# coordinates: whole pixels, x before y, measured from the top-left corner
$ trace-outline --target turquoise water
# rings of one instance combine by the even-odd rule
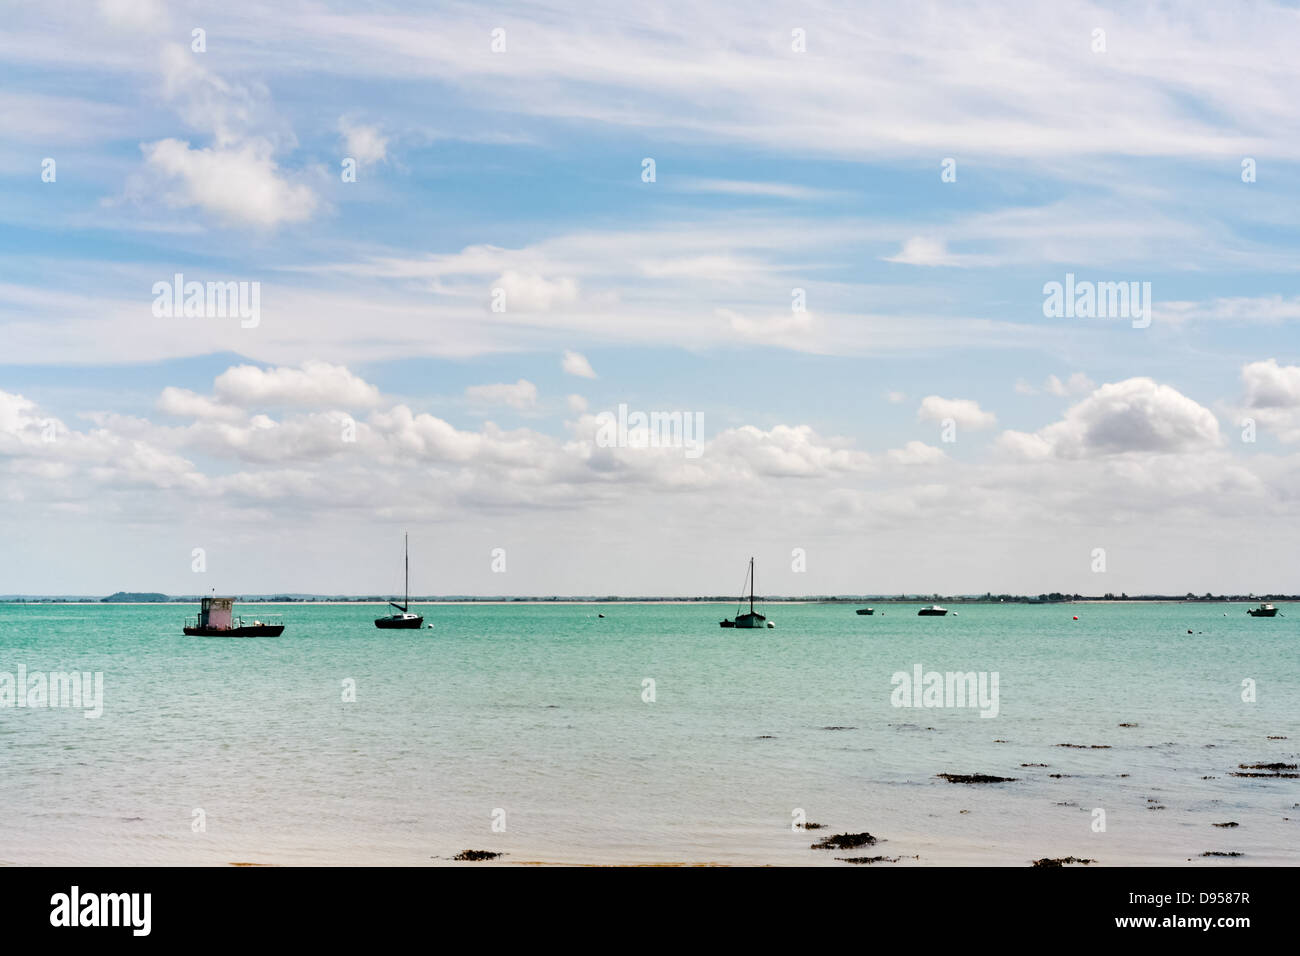
[[[1241,604],[959,605],[957,617],[917,618],[914,607],[881,604],[875,617],[858,617],[848,605],[769,605],[772,631],[723,630],[716,623],[735,608],[719,605],[425,605],[433,631],[378,631],[378,605],[244,605],[243,613],[281,612],[288,628],[280,639],[185,638],[179,631],[190,606],[0,606],[0,672],[103,671],[103,715],[58,708],[0,708],[0,862],[10,864],[441,863],[468,847],[505,852],[503,862],[694,862],[844,865],[836,857],[861,853],[903,857],[899,864],[978,863],[1022,865],[1037,857],[1075,855],[1105,863],[1300,864],[1300,780],[1228,777],[1239,763],[1296,762],[1300,744],[1300,607],[1273,620],[1248,619]],[[999,715],[983,719],[976,708],[894,708],[892,674],[924,670],[998,672]],[[821,835],[867,830],[883,842],[855,853],[809,849]],[[940,772],[999,774],[1016,782],[970,786],[937,779]],[[792,831],[796,808],[826,830]],[[1257,702],[1242,702],[1242,680],[1257,681]],[[1206,851],[1242,852],[1236,861],[1200,857]],[[343,701],[343,681],[355,681],[356,701]],[[1105,811],[1105,832],[1092,831],[1097,807]],[[655,701],[642,700],[646,678],[654,680]],[[504,810],[504,833],[492,830],[496,809]]]

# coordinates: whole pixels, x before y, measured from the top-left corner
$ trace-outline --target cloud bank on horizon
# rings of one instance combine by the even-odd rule
[[[1044,11],[991,3],[788,9],[727,2],[575,11],[570,4],[348,6],[340,3],[101,3],[85,9],[17,2],[0,42],[0,218],[0,512],[7,530],[0,593],[171,590],[367,592],[391,589],[388,553],[397,528],[427,542],[418,590],[437,593],[688,594],[725,592],[750,552],[780,593],[1295,590],[1287,544],[1295,530],[1300,406],[1297,168],[1300,13],[1285,4],[1249,3],[1233,10],[1066,2]],[[190,571],[194,547],[213,555],[204,583]]]

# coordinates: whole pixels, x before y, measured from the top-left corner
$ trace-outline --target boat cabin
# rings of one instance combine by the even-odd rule
[[[201,601],[198,623],[199,627],[217,630],[232,628],[234,598],[220,597],[203,597]]]

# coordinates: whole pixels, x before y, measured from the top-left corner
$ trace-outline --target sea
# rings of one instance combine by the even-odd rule
[[[1292,768],[1300,752],[1300,604],[1271,619],[1249,617],[1240,603],[956,604],[946,617],[919,617],[919,605],[879,604],[869,617],[847,604],[779,603],[762,606],[775,628],[739,631],[718,626],[736,607],[704,603],[578,603],[418,604],[431,630],[377,630],[382,606],[358,604],[240,604],[245,618],[281,614],[287,630],[277,639],[186,638],[180,628],[195,607],[177,605],[0,604],[0,865],[326,865],[697,864],[879,866],[972,865],[1025,866],[1038,859],[1072,857],[1099,865],[1238,866],[1300,864],[1300,780]],[[48,674],[74,672],[103,680],[95,705],[31,692]],[[813,846],[838,834],[871,834],[856,849]],[[489,862],[455,863],[466,849],[501,854]],[[970,784],[941,774],[1007,778]]]

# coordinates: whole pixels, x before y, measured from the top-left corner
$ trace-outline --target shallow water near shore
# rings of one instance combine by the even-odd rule
[[[179,631],[189,606],[0,605],[0,672],[104,672],[103,715],[89,720],[80,709],[0,707],[0,864],[439,864],[468,848],[503,852],[500,862],[830,864],[847,855],[901,857],[894,865],[965,864],[1027,865],[1034,858],[1076,856],[1107,864],[1300,864],[1300,779],[1231,777],[1241,763],[1296,763],[1300,745],[1300,606],[1272,620],[1247,618],[1244,604],[956,605],[957,616],[917,618],[916,606],[878,605],[875,617],[856,616],[852,605],[768,605],[775,630],[719,629],[735,607],[703,604],[420,605],[433,631],[380,631],[375,605],[241,605],[245,617],[279,612],[288,628],[278,639],[185,638]],[[998,715],[984,719],[976,707],[894,707],[891,676],[923,671],[998,672]],[[812,850],[810,844],[831,834],[862,831],[881,841],[854,851]],[[1011,776],[1008,783],[954,784],[939,773]],[[792,830],[796,809],[824,829]],[[1246,678],[1256,681],[1256,702],[1241,700]],[[496,810],[504,810],[505,832],[492,830]],[[1094,832],[1097,808],[1105,811],[1105,832]],[[355,702],[342,700],[348,680],[355,682]]]

